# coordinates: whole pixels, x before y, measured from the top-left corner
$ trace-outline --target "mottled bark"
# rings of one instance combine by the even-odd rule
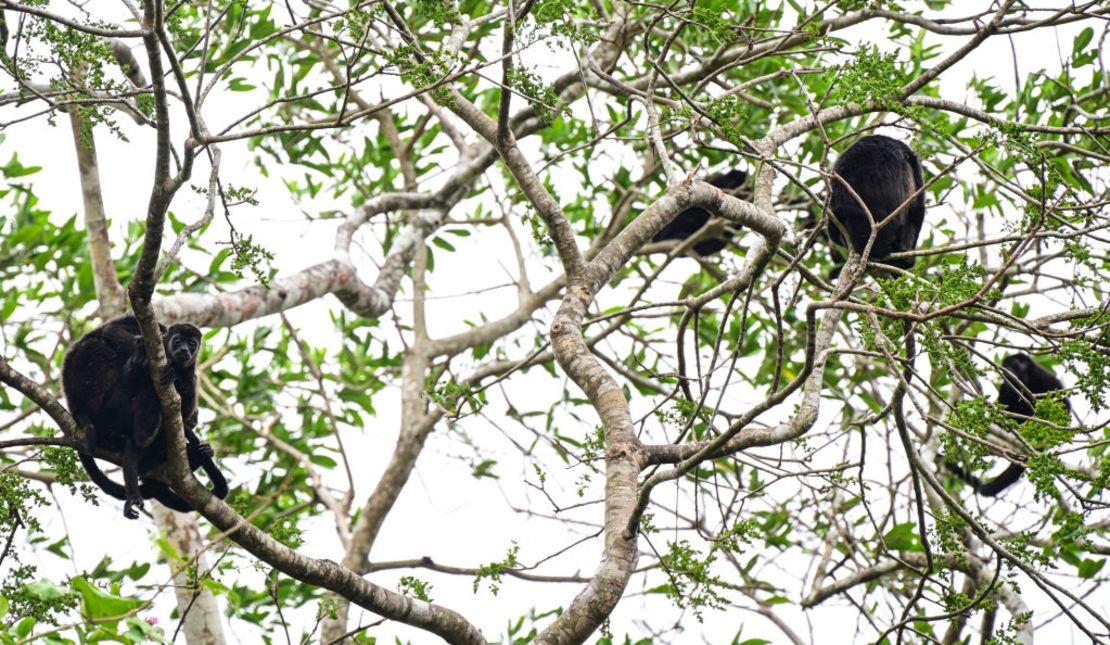
[[[93,131],[85,125],[84,119],[78,111],[73,111],[69,114],[73,134],[84,209],[84,219],[92,267],[93,280],[103,318],[107,319],[123,313],[126,306],[125,295],[117,277],[112,259],[103,200]]]

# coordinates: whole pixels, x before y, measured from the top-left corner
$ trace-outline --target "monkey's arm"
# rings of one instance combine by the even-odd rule
[[[213,452],[211,446],[205,443],[187,445],[187,456],[190,469],[202,468],[211,482],[212,487],[209,491],[220,499],[226,498],[229,488],[226,478],[215,464],[212,458]],[[165,484],[160,481],[152,479],[145,479],[140,487],[144,498],[154,498],[168,508],[180,512],[193,512],[195,509],[174,492]]]
[[[191,413],[187,417],[183,418],[183,424],[187,441],[193,443],[200,443],[199,439],[195,433],[194,430],[198,422],[198,410],[194,408]]]
[[[200,442],[193,430],[196,426],[198,418],[197,397],[196,391],[197,386],[195,373],[190,371],[183,374],[177,374],[174,383],[181,401],[181,408],[186,437],[189,443],[196,444]]]

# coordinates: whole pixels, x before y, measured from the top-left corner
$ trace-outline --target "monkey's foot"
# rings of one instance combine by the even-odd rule
[[[139,515],[139,509],[143,509],[143,501],[141,497],[134,499],[129,499],[125,502],[124,511],[124,516],[128,519],[138,519]]]

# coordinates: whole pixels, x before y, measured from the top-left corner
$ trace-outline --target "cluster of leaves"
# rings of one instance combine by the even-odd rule
[[[543,82],[539,75],[521,67],[515,66],[509,70],[507,77],[508,86],[522,95],[533,109],[536,115],[544,126],[549,126],[561,115],[568,113],[565,103],[560,100],[554,86]]]
[[[449,416],[456,418],[465,414],[478,414],[487,403],[487,399],[484,390],[477,391],[451,379],[435,383],[430,383],[426,392],[433,401],[447,412]]]
[[[713,564],[718,557],[712,552],[705,554],[701,553],[686,540],[668,543],[668,551],[662,555],[660,561],[669,578],[668,583],[649,590],[655,593],[663,593],[679,607],[691,609],[699,622],[703,620],[705,609],[718,609],[727,605],[729,599],[720,592],[726,587],[723,580],[713,573],[714,569]]]
[[[422,601],[431,603],[433,600],[431,594],[432,585],[426,582],[412,576],[404,576],[399,580],[398,587],[398,591],[402,593],[416,598]]]
[[[519,567],[518,555],[520,547],[514,540],[511,546],[502,560],[483,565],[478,568],[473,581],[473,589],[476,594],[482,581],[488,578],[489,590],[494,596],[499,593],[502,576],[505,572]]]
[[[1062,342],[1058,352],[1060,359],[1069,366],[1071,373],[1077,377],[1077,387],[1085,395],[1093,410],[1100,411],[1106,407],[1106,393],[1110,388],[1110,356],[1104,348],[1096,345],[1083,338],[1077,338]]]
[[[902,87],[907,80],[898,63],[898,56],[896,52],[882,53],[876,45],[861,45],[854,60],[844,67],[830,98],[839,103],[875,104],[887,106],[900,111],[903,106],[891,100],[899,95]]]

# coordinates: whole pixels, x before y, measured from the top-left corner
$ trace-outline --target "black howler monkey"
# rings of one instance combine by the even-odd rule
[[[702,228],[711,219],[711,214],[702,208],[694,207],[682,211],[666,226],[653,237],[653,241],[674,240],[685,240]],[[742,170],[731,170],[725,173],[711,177],[706,182],[730,194],[743,185],[747,179],[747,173]],[[699,255],[704,256],[715,254],[727,246],[732,233],[722,233],[721,235],[703,239],[696,243],[693,248]]]
[[[868,257],[902,269],[909,269],[915,264],[915,257],[884,260],[891,254],[915,249],[925,214],[922,173],[916,154],[904,143],[883,135],[871,135],[859,139],[840,155],[832,169],[837,176],[832,179],[830,208],[833,216],[845,228],[843,233],[834,221],[827,224],[830,240],[839,246],[847,246],[844,231],[856,253],[862,253],[872,232],[871,220],[878,224],[897,211],[897,215],[879,230]]]
[[[1002,362],[1003,382],[999,385],[998,403],[1010,413],[1032,418],[1035,414],[1035,400],[1037,396],[1063,389],[1063,385],[1051,371],[1041,366],[1025,353],[1009,355]],[[993,497],[1019,480],[1025,468],[1022,464],[1012,463],[1000,474],[992,480],[986,481],[981,480],[953,462],[946,465],[953,473],[973,487],[978,494]],[[1070,411],[1070,405],[1065,399],[1064,403]]]
[[[136,519],[143,499],[154,498],[173,510],[188,511],[194,510],[162,482],[147,475],[165,462],[167,446],[159,399],[150,378],[149,367],[137,319],[128,315],[110,321],[79,339],[67,352],[63,365],[63,385],[70,411],[85,433],[87,453],[79,451],[81,459],[92,481],[109,495],[125,501],[124,516]],[[200,330],[190,324],[177,324],[168,328],[160,324],[168,365],[162,379],[173,383],[181,399],[181,409],[187,444],[187,458],[191,468],[203,467],[212,483],[214,495],[223,498],[228,493],[227,481],[212,459],[212,447],[201,442],[193,430],[197,422],[195,363],[201,340]],[[124,486],[112,481],[100,469],[91,455],[100,448],[123,453]]]

